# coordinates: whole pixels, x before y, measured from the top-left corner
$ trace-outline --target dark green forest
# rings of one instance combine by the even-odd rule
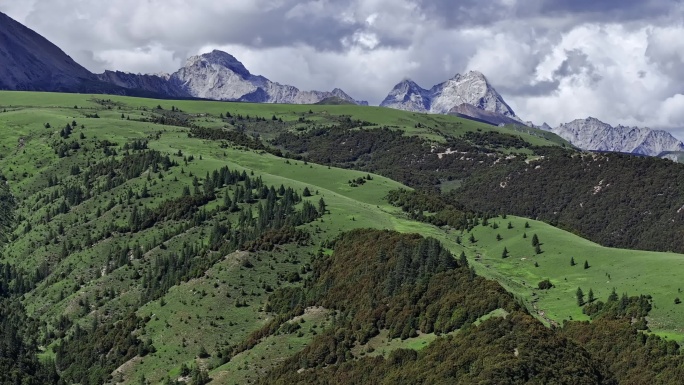
[[[474,175],[465,182],[462,188],[449,195],[447,199],[459,203],[468,208],[484,212],[506,213],[539,219],[556,226],[572,231],[606,246],[648,250],[684,252],[684,211],[679,204],[684,193],[684,166],[663,159],[617,154],[583,154],[567,152],[529,163],[517,162],[504,167],[493,168]]]
[[[472,132],[460,138],[448,137],[445,144],[430,144],[426,140],[387,128],[352,130],[341,126],[330,129],[321,128],[301,133],[284,133],[275,140],[274,144],[307,159],[321,163],[373,172],[401,181],[410,186],[426,192],[422,197],[430,201],[429,195],[439,194],[440,183],[457,180],[462,185],[443,197],[447,204],[474,212],[498,214],[506,213],[538,219],[578,234],[605,246],[661,251],[684,252],[684,211],[678,203],[684,192],[684,166],[662,159],[613,153],[591,154],[560,148],[526,146],[516,137],[506,134]],[[512,149],[514,155],[519,146],[530,150],[540,158],[531,162],[525,156],[513,156],[501,153],[502,148]],[[455,154],[438,156],[448,148]]]
[[[672,384],[684,375],[684,361],[677,344],[644,332],[650,301],[648,297],[611,296],[606,302],[597,301],[586,305],[585,312],[592,314],[593,322],[569,322],[561,328],[548,328],[528,314],[498,283],[477,277],[464,259],[454,258],[434,240],[382,231],[360,230],[342,235],[335,243],[335,253],[330,257],[320,256],[314,264],[314,271],[302,289],[277,291],[270,298],[272,309],[283,314],[301,312],[304,306],[320,305],[339,311],[334,324],[302,351],[286,361],[261,380],[262,384],[289,384],[294,383],[331,384],[367,383],[372,384],[458,383],[517,384]],[[357,344],[362,345],[382,329],[388,329],[392,338],[406,339],[416,336],[417,330],[442,334],[458,330],[455,334],[445,335],[420,351],[401,349],[394,351],[387,357],[354,357],[350,350]],[[473,321],[498,308],[504,309],[510,314],[504,318],[493,317],[476,326]]]

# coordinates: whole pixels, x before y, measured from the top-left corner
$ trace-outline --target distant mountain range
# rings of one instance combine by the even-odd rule
[[[619,125],[614,127],[595,118],[590,117],[585,119],[578,119],[551,129],[547,124],[537,127],[555,133],[581,149],[593,151],[602,151],[631,153],[652,156],[659,156],[669,152],[677,152],[684,151],[684,144],[666,131],[660,130],[653,130],[648,128],[628,127]]]
[[[461,117],[495,125],[518,124],[550,131],[562,137],[578,148],[591,151],[605,151],[631,153],[652,156],[663,156],[669,159],[680,159],[672,153],[684,152],[684,144],[666,131],[643,128],[619,126],[613,127],[594,118],[580,119],[552,128],[545,123],[539,127],[530,122],[523,123],[481,72],[471,71],[463,75],[458,74],[453,78],[435,86],[428,90],[422,88],[410,79],[406,79],[395,86],[380,105],[385,107],[417,112],[455,115]]]
[[[262,103],[311,104],[333,101],[337,104],[344,103],[368,105],[365,101],[357,101],[339,88],[329,91],[302,91],[295,87],[274,82],[262,76],[252,74],[243,64],[230,54],[217,50],[189,58],[183,67],[172,74],[153,75],[108,71],[96,75],[78,64],[59,48],[40,35],[0,12],[0,89],[13,90],[101,93],[168,98],[193,98]],[[582,149],[596,151],[613,151],[656,156],[663,154],[673,160],[681,157],[673,155],[684,151],[684,144],[665,131],[619,126],[613,127],[594,118],[580,119],[552,128],[547,125],[536,126],[530,122],[523,123],[483,74],[475,70],[458,75],[429,89],[424,89],[410,79],[405,79],[394,87],[380,105],[384,107],[423,113],[449,114],[495,125],[518,124],[544,129],[555,133]]]
[[[0,89],[15,90],[106,93],[171,98],[201,98],[230,101],[240,101],[264,103],[312,104],[335,97],[356,104],[368,104],[362,101],[357,101],[340,89],[336,89],[331,92],[311,91],[301,91],[295,87],[274,82],[262,76],[253,75],[234,57],[224,52],[216,51],[190,58],[184,67],[170,75],[148,75],[109,71],[96,75],[81,66],[60,49],[43,37],[4,14],[0,14]]]
[[[363,101],[357,101],[340,89],[335,89],[331,92],[313,91],[302,91],[293,86],[273,82],[262,76],[254,75],[239,61],[234,56],[221,51],[215,50],[208,53],[189,58],[184,66],[175,73],[168,75],[144,75],[107,71],[97,77],[101,80],[129,89],[142,89],[146,91],[158,93],[168,97],[190,97],[217,100],[262,103],[301,104],[314,104],[330,98],[335,97],[355,104],[368,105]]]

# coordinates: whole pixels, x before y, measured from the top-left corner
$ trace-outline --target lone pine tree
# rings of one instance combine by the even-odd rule
[[[576,292],[576,294],[577,302],[578,306],[583,306],[585,302],[584,301],[584,294],[581,288],[579,286]]]

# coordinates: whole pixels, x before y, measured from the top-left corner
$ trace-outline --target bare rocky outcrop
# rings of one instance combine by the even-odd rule
[[[209,53],[192,57],[188,59],[184,67],[170,76],[169,82],[189,96],[208,99],[262,103],[307,104],[314,104],[331,97],[337,97],[355,104],[365,104],[357,101],[340,89],[336,89],[331,92],[313,91],[302,91],[293,86],[273,82],[262,76],[252,74],[244,65],[233,56],[221,51],[215,50]]]
[[[579,119],[563,124],[550,130],[581,149],[593,151],[605,151],[631,153],[652,156],[657,156],[665,152],[671,152],[684,151],[684,144],[666,131],[660,130],[653,130],[648,128],[628,127],[619,125],[614,127],[595,118],[591,117],[584,119]],[[549,129],[547,125],[544,129]]]
[[[477,71],[471,71],[463,75],[458,74],[454,77],[429,89],[424,89],[410,79],[406,79],[397,84],[381,104],[380,106],[416,112],[447,114],[453,109],[466,104],[481,110],[511,119],[521,124],[521,121],[489,82],[483,74]]]

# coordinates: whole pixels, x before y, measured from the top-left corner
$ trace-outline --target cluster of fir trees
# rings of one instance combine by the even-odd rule
[[[386,198],[390,204],[399,207],[408,214],[411,219],[418,221],[430,223],[436,226],[443,226],[447,225],[455,229],[462,230],[470,228],[474,219],[479,216],[457,204],[452,204],[444,200],[442,196],[437,194],[427,193],[423,191],[410,191],[402,189],[390,191]]]
[[[357,230],[340,236],[334,243],[335,252],[330,258],[320,255],[313,261],[313,271],[302,288],[289,288],[278,290],[270,297],[268,309],[281,315],[275,320],[226,352],[227,358],[246,349],[264,336],[278,330],[280,324],[310,306],[319,306],[340,311],[331,332],[335,337],[331,339],[329,334],[323,337],[323,347],[307,347],[302,354],[309,368],[351,360],[351,349],[356,343],[363,344],[384,329],[388,330],[391,338],[414,338],[419,331],[427,333],[449,333],[500,307],[517,306],[506,301],[507,293],[493,282],[477,277],[469,266],[464,254],[457,260],[434,239],[425,239],[415,235],[403,235],[389,231]],[[474,290],[449,290],[455,287],[469,287]],[[481,295],[483,291],[492,294],[486,298]]]
[[[510,384],[530,383],[587,384],[672,384],[684,375],[684,359],[676,342],[664,340],[647,332],[646,316],[651,307],[650,296],[626,297],[612,293],[607,302],[595,301],[587,304],[583,310],[592,317],[592,322],[567,322],[563,328],[549,329],[518,306],[514,298],[496,283],[474,276],[472,269],[452,266],[441,272],[433,271],[439,259],[419,258],[421,246],[404,248],[411,242],[401,235],[385,233],[395,241],[391,243],[376,231],[369,231],[365,237],[360,230],[338,239],[333,257],[319,257],[304,288],[278,289],[269,302],[280,315],[263,329],[249,337],[244,344],[278,330],[279,325],[312,304],[338,310],[332,325],[317,337],[301,352],[286,360],[259,380],[261,384],[314,383],[342,384],[347,383],[453,383],[460,384],[483,383]],[[490,306],[505,308],[510,314],[504,318],[493,317],[474,327],[467,321],[459,326],[459,333],[439,338],[422,350],[398,349],[386,356],[366,357],[352,355],[351,348],[363,344],[381,328],[390,328],[415,316],[412,326],[429,332],[430,320],[439,319],[441,314],[449,316],[465,314],[475,318],[486,313]],[[409,280],[391,283],[397,255],[399,263]],[[386,270],[380,274],[376,259],[386,260]],[[416,333],[403,335],[394,329],[392,337],[409,338]],[[408,254],[412,255],[412,264],[402,264]],[[350,289],[351,284],[361,286],[362,290]],[[422,279],[418,271],[429,272]],[[434,290],[440,295],[425,296]],[[436,309],[427,304],[439,303]],[[434,329],[440,333],[448,329]]]
[[[160,297],[175,285],[200,275],[227,253],[238,249],[254,251],[272,250],[275,246],[293,242],[303,244],[309,241],[309,233],[296,227],[315,220],[327,211],[325,200],[320,198],[317,205],[303,198],[291,187],[266,186],[261,178],[248,175],[245,171],[240,172],[224,167],[205,176],[202,190],[197,180],[193,194],[188,187],[181,197],[165,201],[156,208],[139,210],[134,207],[129,218],[129,231],[137,231],[150,227],[163,220],[190,221],[190,226],[199,226],[213,218],[208,244],[200,248],[185,244],[179,253],[173,252],[157,257],[142,274],[143,294],[143,303]],[[216,188],[223,188],[222,204],[210,211],[199,207],[216,198]],[[231,212],[237,214],[237,220],[233,223],[228,216]],[[232,194],[225,187],[233,187]]]
[[[263,144],[259,139],[246,134],[241,130],[231,130],[215,128],[199,127],[195,127],[190,130],[189,136],[202,139],[230,142],[235,145],[245,147],[253,150],[272,151],[272,150]]]
[[[100,323],[97,318],[93,318],[90,328],[85,328],[76,323],[72,334],[55,347],[57,369],[58,367],[62,380],[68,383],[79,383],[85,385],[103,384],[111,380],[111,373],[122,364],[136,356],[143,357],[156,350],[150,340],[143,341],[136,335],[136,331],[142,328],[149,319],[142,319],[131,313],[117,322]]]

